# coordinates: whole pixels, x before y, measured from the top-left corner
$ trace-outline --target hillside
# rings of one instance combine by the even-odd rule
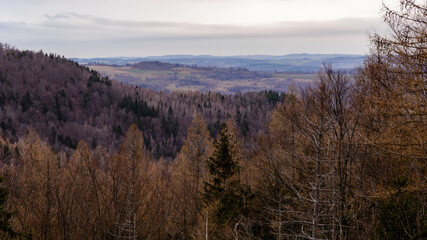
[[[173,157],[181,147],[188,127],[196,112],[200,112],[206,120],[212,136],[216,134],[222,122],[229,116],[237,120],[242,131],[248,137],[262,129],[280,95],[275,92],[267,92],[239,94],[230,96],[212,92],[205,93],[191,92],[182,92],[168,93],[132,86],[101,77],[99,73],[72,61],[53,54],[48,55],[42,52],[20,51],[0,44],[0,134],[10,142],[16,142],[30,128],[34,129],[44,140],[59,150],[69,150],[76,147],[79,140],[85,140],[94,148],[100,146],[109,150],[115,149],[131,123],[136,123],[143,132],[145,142],[155,157]]]
[[[253,71],[243,68],[200,67],[195,65],[191,66],[175,63],[167,63],[156,61],[144,61],[134,64],[128,64],[125,66],[98,64],[86,65],[91,69],[95,70],[108,77],[122,82],[142,87],[151,88],[160,91],[181,91],[194,90],[203,92],[214,91],[228,94],[240,92],[272,90],[282,92],[287,91],[291,85],[298,86],[302,86],[314,80],[316,75],[311,73],[301,74],[303,73],[261,72]]]

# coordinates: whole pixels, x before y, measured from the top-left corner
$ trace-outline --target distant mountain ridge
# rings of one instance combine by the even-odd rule
[[[170,63],[201,66],[205,67],[238,68],[245,68],[252,71],[283,72],[288,72],[311,73],[316,72],[322,67],[324,63],[333,65],[337,69],[351,71],[361,66],[366,56],[362,55],[340,54],[311,54],[303,53],[301,54],[291,54],[279,56],[261,55],[233,56],[190,55],[176,55],[154,56],[136,58],[124,57],[102,58],[74,58],[72,59],[80,64],[98,64],[117,65],[121,66],[146,61],[161,61],[166,63]]]

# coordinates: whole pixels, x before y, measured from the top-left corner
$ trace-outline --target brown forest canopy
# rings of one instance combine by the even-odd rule
[[[131,125],[116,151],[107,152],[100,148],[92,149],[82,140],[70,156],[55,151],[32,130],[12,145],[0,140],[1,174],[5,176],[5,184],[10,193],[4,188],[0,188],[0,236],[10,240],[14,229],[17,238],[58,239],[206,239],[376,239],[427,239],[427,92],[426,88],[427,30],[427,7],[412,0],[403,0],[399,12],[385,8],[385,20],[389,23],[392,36],[373,36],[373,51],[362,69],[350,80],[349,76],[328,66],[319,72],[317,84],[285,96],[275,109],[266,131],[257,133],[255,142],[248,142],[243,133],[242,117],[237,114],[225,122],[213,140],[208,129],[212,119],[203,111],[192,116],[183,145],[174,161],[154,160],[138,125]],[[267,105],[266,95],[271,93],[232,96],[189,94],[163,95],[122,85],[103,79],[81,67],[74,67],[78,73],[70,77],[83,77],[70,86],[81,84],[83,89],[91,89],[92,99],[98,99],[101,107],[90,110],[103,112],[106,108],[119,113],[128,121],[156,119],[157,110],[164,104],[165,121],[173,120],[180,104],[198,109],[203,99],[211,99],[211,108],[217,103],[246,107],[250,110],[246,119],[263,121],[256,112]],[[29,91],[14,100],[5,97],[5,106],[18,115],[12,120],[31,121],[20,117],[50,117],[59,123],[54,127],[65,126],[70,116],[64,114],[61,103],[61,87],[53,98],[54,104],[46,107],[45,115],[35,110],[37,92],[56,85],[54,80],[49,86],[39,84],[34,86],[38,91]],[[77,91],[73,109],[79,108],[80,114],[89,114],[82,126],[84,130],[92,126],[102,130],[102,118],[89,112],[92,105],[82,106],[82,98]],[[41,63],[65,62],[57,67],[76,64],[54,56],[26,53],[24,59],[39,58]],[[103,96],[112,89],[121,89],[115,104],[108,104],[93,96]],[[3,48],[2,53],[10,64],[19,59],[18,51]],[[132,104],[141,103],[145,113],[137,112]],[[140,103],[143,94],[150,96],[153,100]],[[174,100],[169,104],[158,98],[169,97]],[[127,88],[138,92],[129,97]],[[7,77],[3,81],[12,86]],[[14,136],[22,134],[18,128]],[[173,133],[168,140],[174,141]],[[148,132],[156,129],[145,128]]]

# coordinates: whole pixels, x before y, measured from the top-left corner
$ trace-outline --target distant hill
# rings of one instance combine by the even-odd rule
[[[93,148],[100,146],[109,151],[116,148],[130,124],[136,123],[143,132],[145,143],[156,158],[163,157],[173,157],[181,147],[186,136],[187,129],[195,114],[199,112],[206,120],[211,134],[215,135],[224,121],[229,117],[235,119],[244,136],[249,137],[262,129],[276,103],[281,100],[278,93],[269,91],[230,95],[211,92],[204,93],[196,92],[177,92],[171,93],[161,92],[121,83],[102,76],[97,72],[68,59],[52,54],[46,54],[42,52],[20,51],[0,44],[0,139],[13,143],[23,137],[29,128],[33,129],[47,142],[58,150],[69,150],[75,148],[79,140],[84,140]],[[176,65],[151,63],[147,67],[163,71]]]
[[[292,73],[257,71],[253,71],[243,68],[229,68],[207,67],[192,65],[186,65],[175,63],[167,63],[156,61],[144,61],[134,64],[127,64],[126,66],[97,64],[86,65],[91,69],[95,70],[108,77],[122,82],[142,87],[154,89],[160,91],[167,91],[171,92],[176,91],[194,90],[204,92],[214,91],[228,94],[242,92],[272,90],[279,92],[287,91],[291,85],[297,86],[301,86],[311,82],[315,79],[316,74],[308,73],[304,74],[300,73]]]
[[[281,56],[256,55],[240,56],[221,56],[199,55],[172,55],[135,58],[117,57],[119,58],[89,58],[91,59],[78,58],[72,59],[82,64],[97,64],[118,65],[122,66],[128,64],[132,64],[144,61],[160,61],[168,63],[172,63],[201,66],[205,67],[238,68],[245,68],[254,71],[267,71],[272,72],[276,71],[285,72],[312,73],[317,72],[322,67],[323,63],[332,64],[337,69],[351,71],[363,64],[365,56],[361,55],[335,54],[290,54]]]

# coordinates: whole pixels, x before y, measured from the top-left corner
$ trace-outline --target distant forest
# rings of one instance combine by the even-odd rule
[[[392,35],[371,35],[372,52],[353,76],[326,64],[318,73],[317,82],[305,87],[293,88],[283,94],[272,91],[253,92],[231,95],[217,93],[183,92],[166,93],[132,86],[101,77],[99,73],[57,55],[16,50],[6,45],[0,45],[0,176],[0,235],[2,239],[272,239],[397,239],[427,239],[427,7],[413,0],[401,0],[399,11],[383,6],[384,18]]]
[[[87,59],[81,58],[72,58],[81,64],[101,64],[121,66],[134,64],[144,61],[156,61],[189,66],[228,68],[236,68],[247,69],[251,71],[276,72],[316,73],[323,63],[331,64],[343,70],[351,71],[362,65],[366,56],[360,55],[336,54],[291,54],[280,56],[259,55],[237,56],[214,56],[204,55],[200,56],[190,55],[177,55],[137,58],[91,58]]]

